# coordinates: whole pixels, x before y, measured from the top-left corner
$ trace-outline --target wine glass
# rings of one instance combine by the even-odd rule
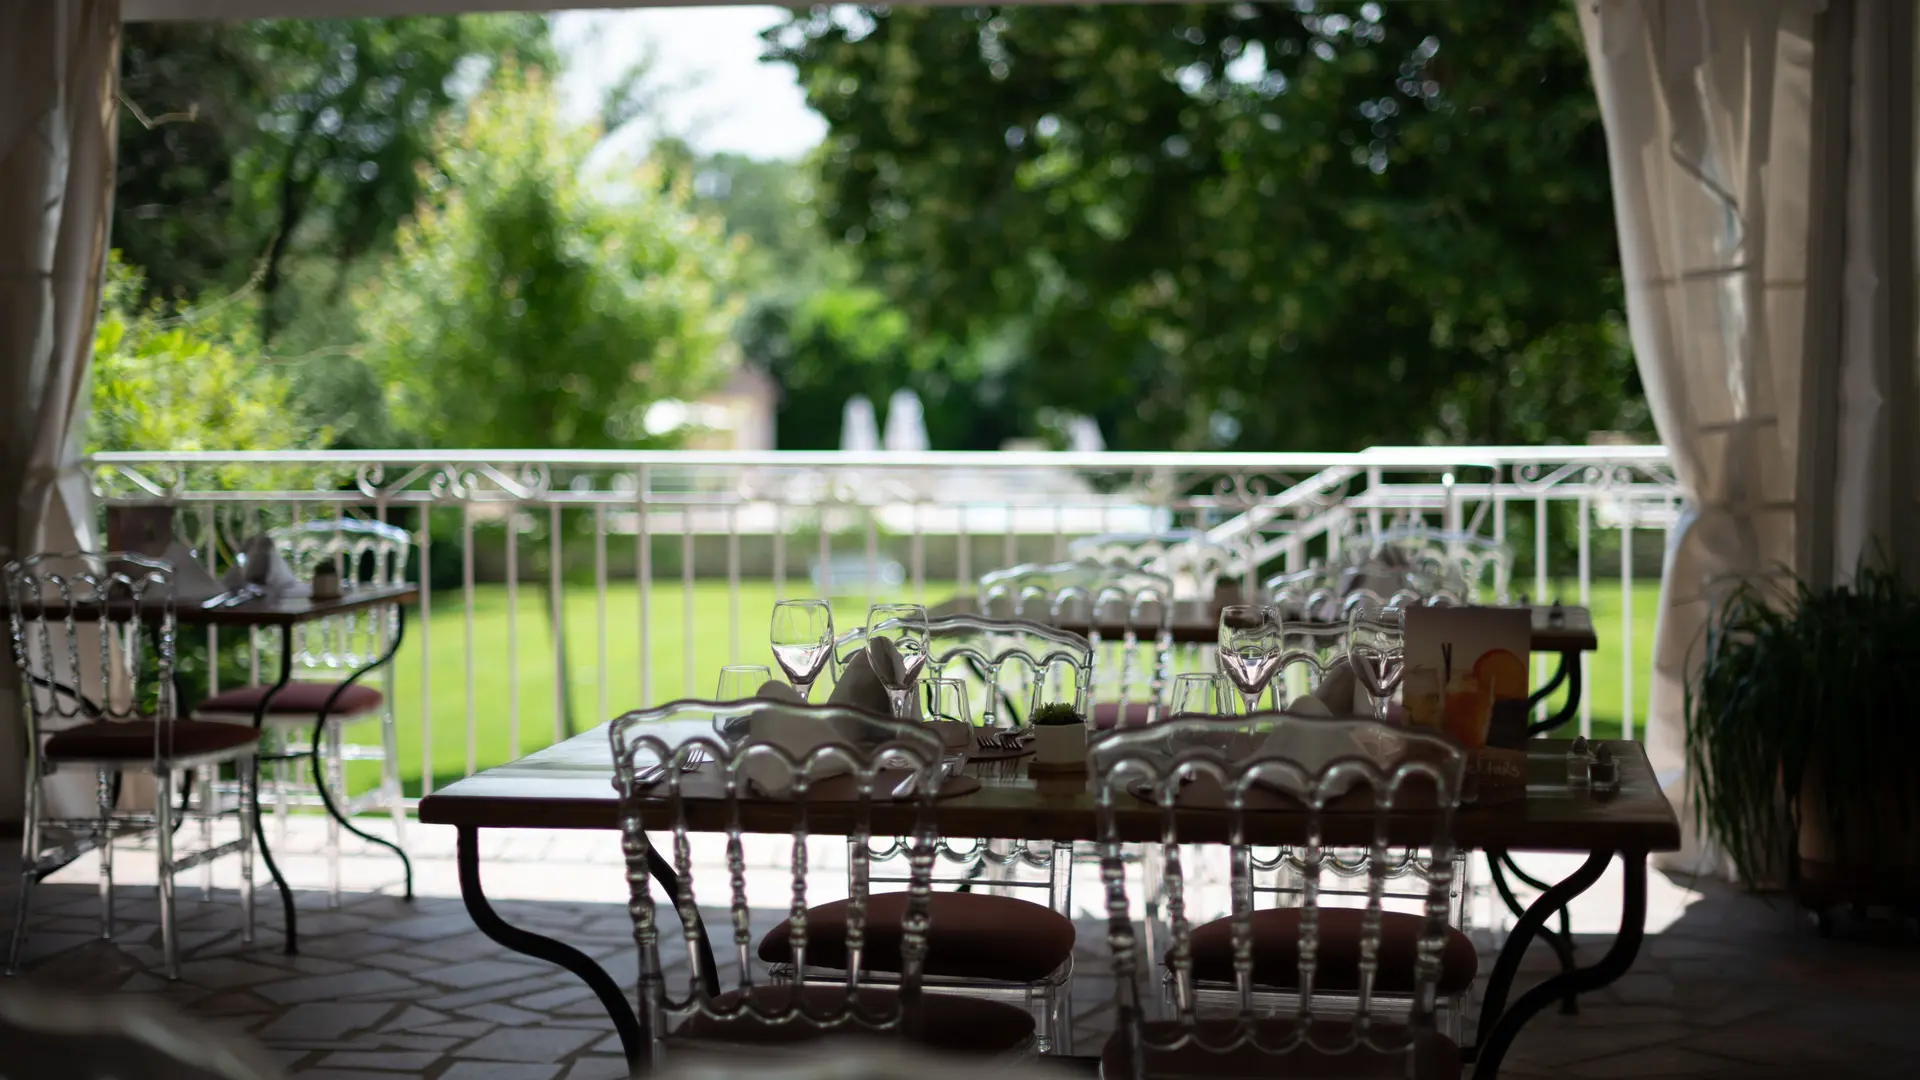
[[[774,658],[804,702],[832,654],[834,633],[831,609],[826,601],[817,599],[797,599],[778,601],[773,610],[770,629],[770,642]]]
[[[971,728],[971,718],[969,702],[965,684],[960,680],[948,678],[929,678],[922,681],[924,700],[923,716],[928,723],[940,722],[957,723]]]
[[[716,695],[717,701],[739,701],[753,698],[764,684],[772,679],[771,669],[764,665],[728,665],[721,669]]]
[[[1217,673],[1189,673],[1177,675],[1172,693],[1169,715],[1173,717],[1190,716],[1232,716],[1235,712],[1230,695],[1231,685],[1227,678]]]
[[[1222,672],[1240,692],[1249,713],[1257,711],[1259,699],[1281,664],[1280,628],[1271,608],[1252,605],[1229,605],[1222,608],[1220,617],[1218,662]]]
[[[909,715],[911,689],[926,661],[929,635],[928,615],[924,605],[883,603],[870,606],[865,627],[871,657],[872,644],[878,640],[887,640],[899,655],[900,665],[875,663],[872,667],[876,676],[889,693],[894,715],[902,717]]]
[[[1397,612],[1372,614],[1356,610],[1348,628],[1348,655],[1356,677],[1367,692],[1373,704],[1376,719],[1385,721],[1391,697],[1398,689],[1405,674],[1405,651],[1402,619]]]

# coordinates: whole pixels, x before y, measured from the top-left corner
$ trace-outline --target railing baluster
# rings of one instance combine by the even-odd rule
[[[508,738],[507,760],[512,760],[520,756],[521,741],[519,735],[520,707],[519,677],[520,659],[518,648],[518,591],[519,577],[517,547],[520,502],[516,499],[509,501],[505,534],[506,609],[506,643]]]
[[[739,508],[737,503],[729,506],[727,512],[728,531],[727,536],[729,627],[728,643],[730,664],[740,663],[740,645],[741,623],[740,615],[741,585],[741,560],[739,518]]]
[[[650,466],[642,465],[637,469],[635,479],[637,616],[637,657],[639,676],[639,707],[646,707],[653,703],[651,668],[650,608],[652,571],[649,490],[651,474]]]
[[[465,646],[464,669],[465,774],[471,777],[477,770],[477,724],[475,674],[475,572],[473,515],[471,502],[462,502],[462,580]]]
[[[680,515],[682,556],[681,577],[682,611],[682,686],[677,698],[691,696],[697,693],[695,674],[695,554],[694,531],[696,523],[693,503],[686,502]]]
[[[605,503],[596,503],[594,510],[595,547],[596,705],[595,723],[612,718],[608,703],[607,618],[608,567],[607,562],[607,517]]]
[[[566,726],[567,700],[570,693],[564,612],[562,507],[558,501],[549,502],[549,599],[554,688],[553,742],[557,744],[567,738]]]
[[[1549,515],[1548,501],[1544,493],[1536,497],[1534,515],[1534,557],[1535,567],[1533,604],[1543,604],[1552,602],[1547,593],[1547,566]],[[1541,683],[1546,677],[1547,654],[1533,651],[1530,655],[1534,683]],[[1536,708],[1536,720],[1545,720],[1549,714],[1549,703],[1543,699]]]
[[[1577,568],[1579,604],[1591,614],[1592,607],[1591,586],[1591,518],[1592,512],[1591,497],[1584,493],[1578,497]],[[1583,693],[1580,704],[1580,736],[1592,738],[1592,693]],[[1583,652],[1579,657],[1583,686],[1591,686],[1590,669],[1591,654]]]
[[[1621,547],[1620,576],[1620,605],[1622,694],[1621,707],[1622,739],[1633,739],[1634,706],[1633,619],[1633,522],[1629,516],[1624,518],[1620,529]],[[1630,505],[1624,512],[1630,515],[1632,511]]]
[[[432,750],[431,666],[431,576],[427,569],[431,564],[432,537],[430,503],[422,508],[419,517],[420,525],[418,537],[419,565],[419,629],[418,633],[421,683],[420,698],[420,720],[422,767],[420,796],[424,797],[432,793],[434,782]]]

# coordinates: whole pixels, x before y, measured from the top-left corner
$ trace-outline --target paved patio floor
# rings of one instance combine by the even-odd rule
[[[398,899],[392,858],[356,852],[347,859],[341,904],[332,908],[321,890],[300,892],[302,953],[283,955],[278,901],[261,871],[259,938],[243,947],[237,932],[237,872],[229,861],[216,870],[214,899],[201,902],[195,876],[181,881],[182,938],[188,957],[178,984],[162,977],[150,852],[124,846],[115,864],[122,882],[115,939],[98,939],[97,864],[88,856],[64,870],[35,894],[26,981],[73,992],[155,999],[262,1044],[294,1075],[309,1080],[391,1080],[404,1074],[436,1080],[594,1080],[625,1075],[616,1037],[591,994],[566,972],[508,952],[478,934],[457,897],[450,830],[415,825],[407,837],[418,863],[416,901]],[[1629,976],[1584,1000],[1578,1017],[1544,1013],[1520,1037],[1502,1075],[1519,1078],[1906,1077],[1920,1076],[1920,948],[1899,924],[1854,923],[1833,940],[1820,939],[1781,902],[1716,884],[1669,881],[1656,873],[1647,943]],[[625,985],[635,968],[613,837],[593,834],[503,833],[486,835],[487,887],[508,920],[568,941],[599,960]],[[1076,961],[1075,1052],[1093,1055],[1111,1025],[1103,939],[1088,919]],[[1617,875],[1609,874],[1575,909],[1580,953],[1588,963],[1605,951],[1617,910]],[[291,881],[315,886],[325,881],[317,821],[297,817],[282,848]],[[1477,918],[1484,981],[1501,924],[1484,897]],[[0,889],[0,935],[10,929],[15,891],[10,872]],[[1536,945],[1520,987],[1553,969],[1552,956]],[[1523,861],[1541,874],[1564,876],[1574,863],[1537,855]],[[777,853],[759,871],[780,879]]]

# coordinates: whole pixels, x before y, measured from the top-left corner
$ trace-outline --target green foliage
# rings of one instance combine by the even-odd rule
[[[148,295],[178,300],[258,280],[263,346],[309,309],[331,305],[353,260],[381,249],[420,194],[417,162],[429,156],[433,132],[489,63],[506,52],[538,64],[552,59],[544,18],[531,15],[129,24],[124,33],[116,244],[148,272]],[[289,268],[304,263],[317,271],[302,283]]]
[[[735,309],[725,298],[737,257],[716,223],[691,211],[684,186],[659,184],[647,171],[615,199],[590,192],[581,168],[596,132],[562,124],[552,88],[541,74],[507,64],[436,141],[426,197],[396,235],[396,254],[355,297],[367,364],[385,390],[395,426],[423,445],[580,448],[648,445],[643,412],[652,400],[692,397],[716,382],[730,358],[726,333]]]
[[[1421,439],[1509,442],[1581,440],[1591,428],[1646,428],[1633,369],[1617,328],[1621,302],[1603,136],[1573,13],[1557,0],[1457,0],[1443,4],[1166,5],[990,8],[815,8],[768,32],[768,57],[795,63],[811,103],[829,122],[817,209],[830,234],[845,241],[918,332],[968,340],[999,334],[1016,356],[1010,410],[1027,416],[1050,404],[1094,415],[1117,446],[1334,450]]]
[[[1069,726],[1083,723],[1082,719],[1071,704],[1058,702],[1041,705],[1034,713],[1031,722],[1033,726]]]
[[[1920,594],[1893,572],[1863,568],[1853,586],[1817,592],[1797,582],[1784,596],[1744,583],[1722,602],[1708,626],[1701,666],[1686,695],[1688,767],[1699,796],[1695,803],[1699,825],[1727,851],[1745,879],[1760,882],[1797,877],[1800,822],[1814,812],[1839,851],[1869,851],[1893,873],[1911,872],[1899,854],[1920,852],[1920,798],[1916,798],[1911,769],[1920,756],[1920,737],[1913,722],[1920,700]],[[1803,804],[1809,781],[1826,796],[1819,808]]]
[[[157,302],[142,303],[143,276],[113,252],[106,268],[100,314],[95,329],[87,452],[118,450],[253,450],[308,449],[325,442],[328,433],[305,422],[282,370],[255,362],[249,311],[226,300],[175,312]]]

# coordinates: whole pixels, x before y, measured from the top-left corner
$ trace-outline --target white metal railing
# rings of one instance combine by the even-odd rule
[[[743,607],[790,595],[831,595],[848,603],[836,617],[856,622],[870,600],[903,593],[937,603],[956,585],[1013,562],[1060,559],[1076,536],[1199,527],[1254,552],[1258,575],[1304,567],[1347,528],[1417,518],[1514,542],[1530,572],[1513,592],[1592,605],[1595,549],[1613,537],[1623,616],[1603,650],[1618,650],[1622,729],[1633,732],[1637,666],[1652,644],[1635,638],[1629,598],[1648,570],[1636,564],[1635,532],[1666,530],[1677,512],[1679,495],[1663,448],[1630,446],[1376,448],[1354,454],[667,452],[477,451],[102,453],[87,461],[100,506],[173,504],[176,535],[216,566],[248,535],[284,522],[347,515],[394,522],[413,530],[425,587],[409,633],[419,659],[399,704],[402,720],[417,713],[422,793],[434,786],[436,718],[443,741],[456,714],[464,745],[457,769],[441,762],[442,777],[497,764],[481,736],[504,732],[504,747],[525,749],[539,721],[522,700],[521,646],[545,630],[553,739],[564,735],[574,711],[582,728],[625,709],[703,687],[697,666],[763,656],[764,623],[743,617]],[[527,632],[520,594],[539,591],[544,627]],[[461,661],[456,679],[444,661],[450,632]],[[1592,731],[1591,678],[1580,725]],[[679,678],[660,659],[677,650]],[[610,621],[630,601],[629,625]],[[679,595],[678,621],[662,602]],[[435,712],[449,694],[459,709]],[[435,618],[453,604],[458,619]]]

